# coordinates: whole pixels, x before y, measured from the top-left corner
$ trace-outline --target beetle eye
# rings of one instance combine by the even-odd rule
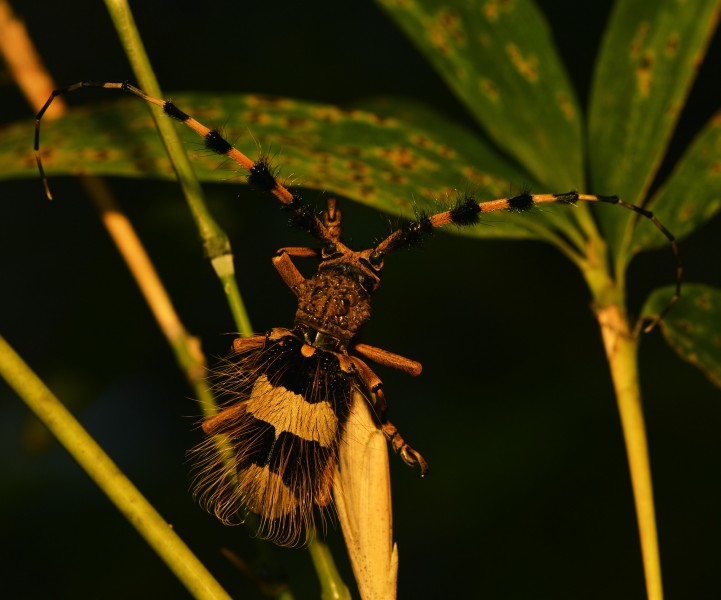
[[[374,252],[369,256],[368,262],[373,268],[378,269],[383,266],[383,257],[380,253]]]

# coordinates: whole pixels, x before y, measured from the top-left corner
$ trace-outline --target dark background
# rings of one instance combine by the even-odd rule
[[[389,263],[363,340],[422,361],[425,371],[419,380],[381,369],[393,421],[433,465],[425,481],[392,456],[396,537],[400,550],[399,598],[643,598],[645,585],[621,430],[599,335],[589,307],[589,295],[574,267],[549,246],[527,242],[484,242],[439,234],[420,250],[396,254]],[[244,529],[223,527],[195,506],[189,493],[185,452],[199,440],[196,405],[131,277],[76,182],[58,177],[52,183],[58,202],[46,203],[39,181],[2,183],[0,331],[75,414],[234,597],[259,597],[257,590],[218,554],[222,546],[250,558],[257,552]],[[184,90],[259,92],[344,104],[375,94],[400,94],[424,101],[470,127],[476,126],[417,52],[373,3],[305,2],[135,2],[136,19],[162,87],[168,92]],[[127,522],[32,418],[21,401],[0,382],[0,595],[10,598],[183,598],[187,593]],[[698,371],[674,357],[657,330],[642,340],[641,365],[665,586],[669,598],[720,597],[718,574],[721,496],[718,427],[721,422],[720,394]],[[190,218],[175,184],[113,179],[113,188],[145,243],[189,331],[201,337],[208,356],[225,353],[234,327],[215,277],[203,256]],[[291,324],[294,300],[269,263],[275,248],[304,242],[286,227],[276,207],[237,187],[207,185],[210,206],[234,244],[240,286],[257,331]],[[98,1],[67,3],[15,2],[56,82],[133,79],[104,9]],[[582,101],[586,105],[594,57],[607,16],[606,3],[541,2]],[[674,140],[665,173],[719,104],[718,77],[721,49],[717,35]],[[718,220],[681,244],[688,280],[721,284],[718,262]],[[629,274],[629,307],[636,313],[651,288],[672,283],[673,260],[666,250],[637,258]],[[307,552],[278,549],[277,556],[298,598],[316,598],[319,592]],[[389,230],[385,216],[345,201],[346,231],[356,248]],[[27,118],[30,113],[18,91],[6,81],[0,98],[3,121]],[[329,537],[347,581],[352,581],[338,530]],[[69,97],[71,103],[99,102],[103,93]]]

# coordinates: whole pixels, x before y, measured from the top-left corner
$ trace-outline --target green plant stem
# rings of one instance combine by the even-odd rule
[[[142,292],[158,324],[168,341],[206,416],[216,412],[216,406],[206,381],[205,359],[198,339],[189,334],[181,322],[163,285],[147,253],[127,217],[123,214],[103,179],[90,175],[80,175],[79,179],[98,210],[101,218]],[[36,114],[45,103],[51,91],[58,87],[49,75],[23,24],[12,12],[7,2],[0,0],[0,14],[3,20],[2,29],[9,39],[3,39],[0,45],[0,52],[10,67],[12,75]],[[62,97],[58,97],[53,104],[53,110],[45,115],[45,119],[57,119],[66,113],[66,106]]]
[[[221,282],[238,329],[241,335],[251,335],[253,330],[236,281],[230,244],[226,235],[213,219],[206,207],[201,188],[173,124],[158,107],[151,106],[151,112],[194,217],[203,240],[206,252]],[[124,0],[106,0],[106,4],[132,67],[142,89],[152,96],[159,98],[163,97],[135,23],[128,3]],[[314,540],[309,547],[324,590],[326,581],[337,582],[345,589],[327,547],[320,541]],[[316,556],[322,556],[324,560],[317,560]],[[343,596],[328,596],[332,598]]]
[[[231,247],[227,236],[213,219],[206,206],[201,187],[183,147],[174,125],[162,112],[159,107],[151,106],[151,112],[194,218],[204,244],[205,251],[221,281],[240,335],[252,335],[252,327],[234,276]],[[128,3],[124,0],[105,0],[106,5],[139,84],[144,91],[150,95],[159,98],[163,96],[136,26]]]
[[[195,598],[204,599],[224,599],[230,597],[162,517],[155,510],[72,415],[35,374],[4,339],[0,336],[0,373],[64,447],[173,572]]]
[[[639,386],[637,361],[638,341],[631,333],[626,317],[616,304],[611,304],[596,310],[601,329],[605,348],[609,363],[618,405],[626,447],[637,517],[647,590],[648,600],[662,600],[663,596],[660,561],[648,447]]]
[[[320,541],[317,536],[313,536],[313,540],[309,544],[308,549],[317,572],[321,586],[321,596],[322,600],[350,600],[351,596],[349,591],[338,572],[329,549],[325,543]]]

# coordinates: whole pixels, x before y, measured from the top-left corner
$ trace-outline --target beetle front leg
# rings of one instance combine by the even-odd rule
[[[310,258],[317,257],[318,253],[315,249],[303,247],[286,247],[278,250],[276,254],[272,259],[272,263],[281,277],[288,287],[295,291],[295,287],[306,280],[292,261],[292,257],[305,258]]]

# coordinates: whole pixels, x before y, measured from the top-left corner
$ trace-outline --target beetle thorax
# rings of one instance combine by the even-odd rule
[[[295,318],[295,323],[336,339],[344,346],[348,345],[359,329],[370,318],[370,293],[359,283],[357,274],[334,269],[325,269],[319,271],[310,278],[303,281],[294,290],[298,297],[298,308]]]

